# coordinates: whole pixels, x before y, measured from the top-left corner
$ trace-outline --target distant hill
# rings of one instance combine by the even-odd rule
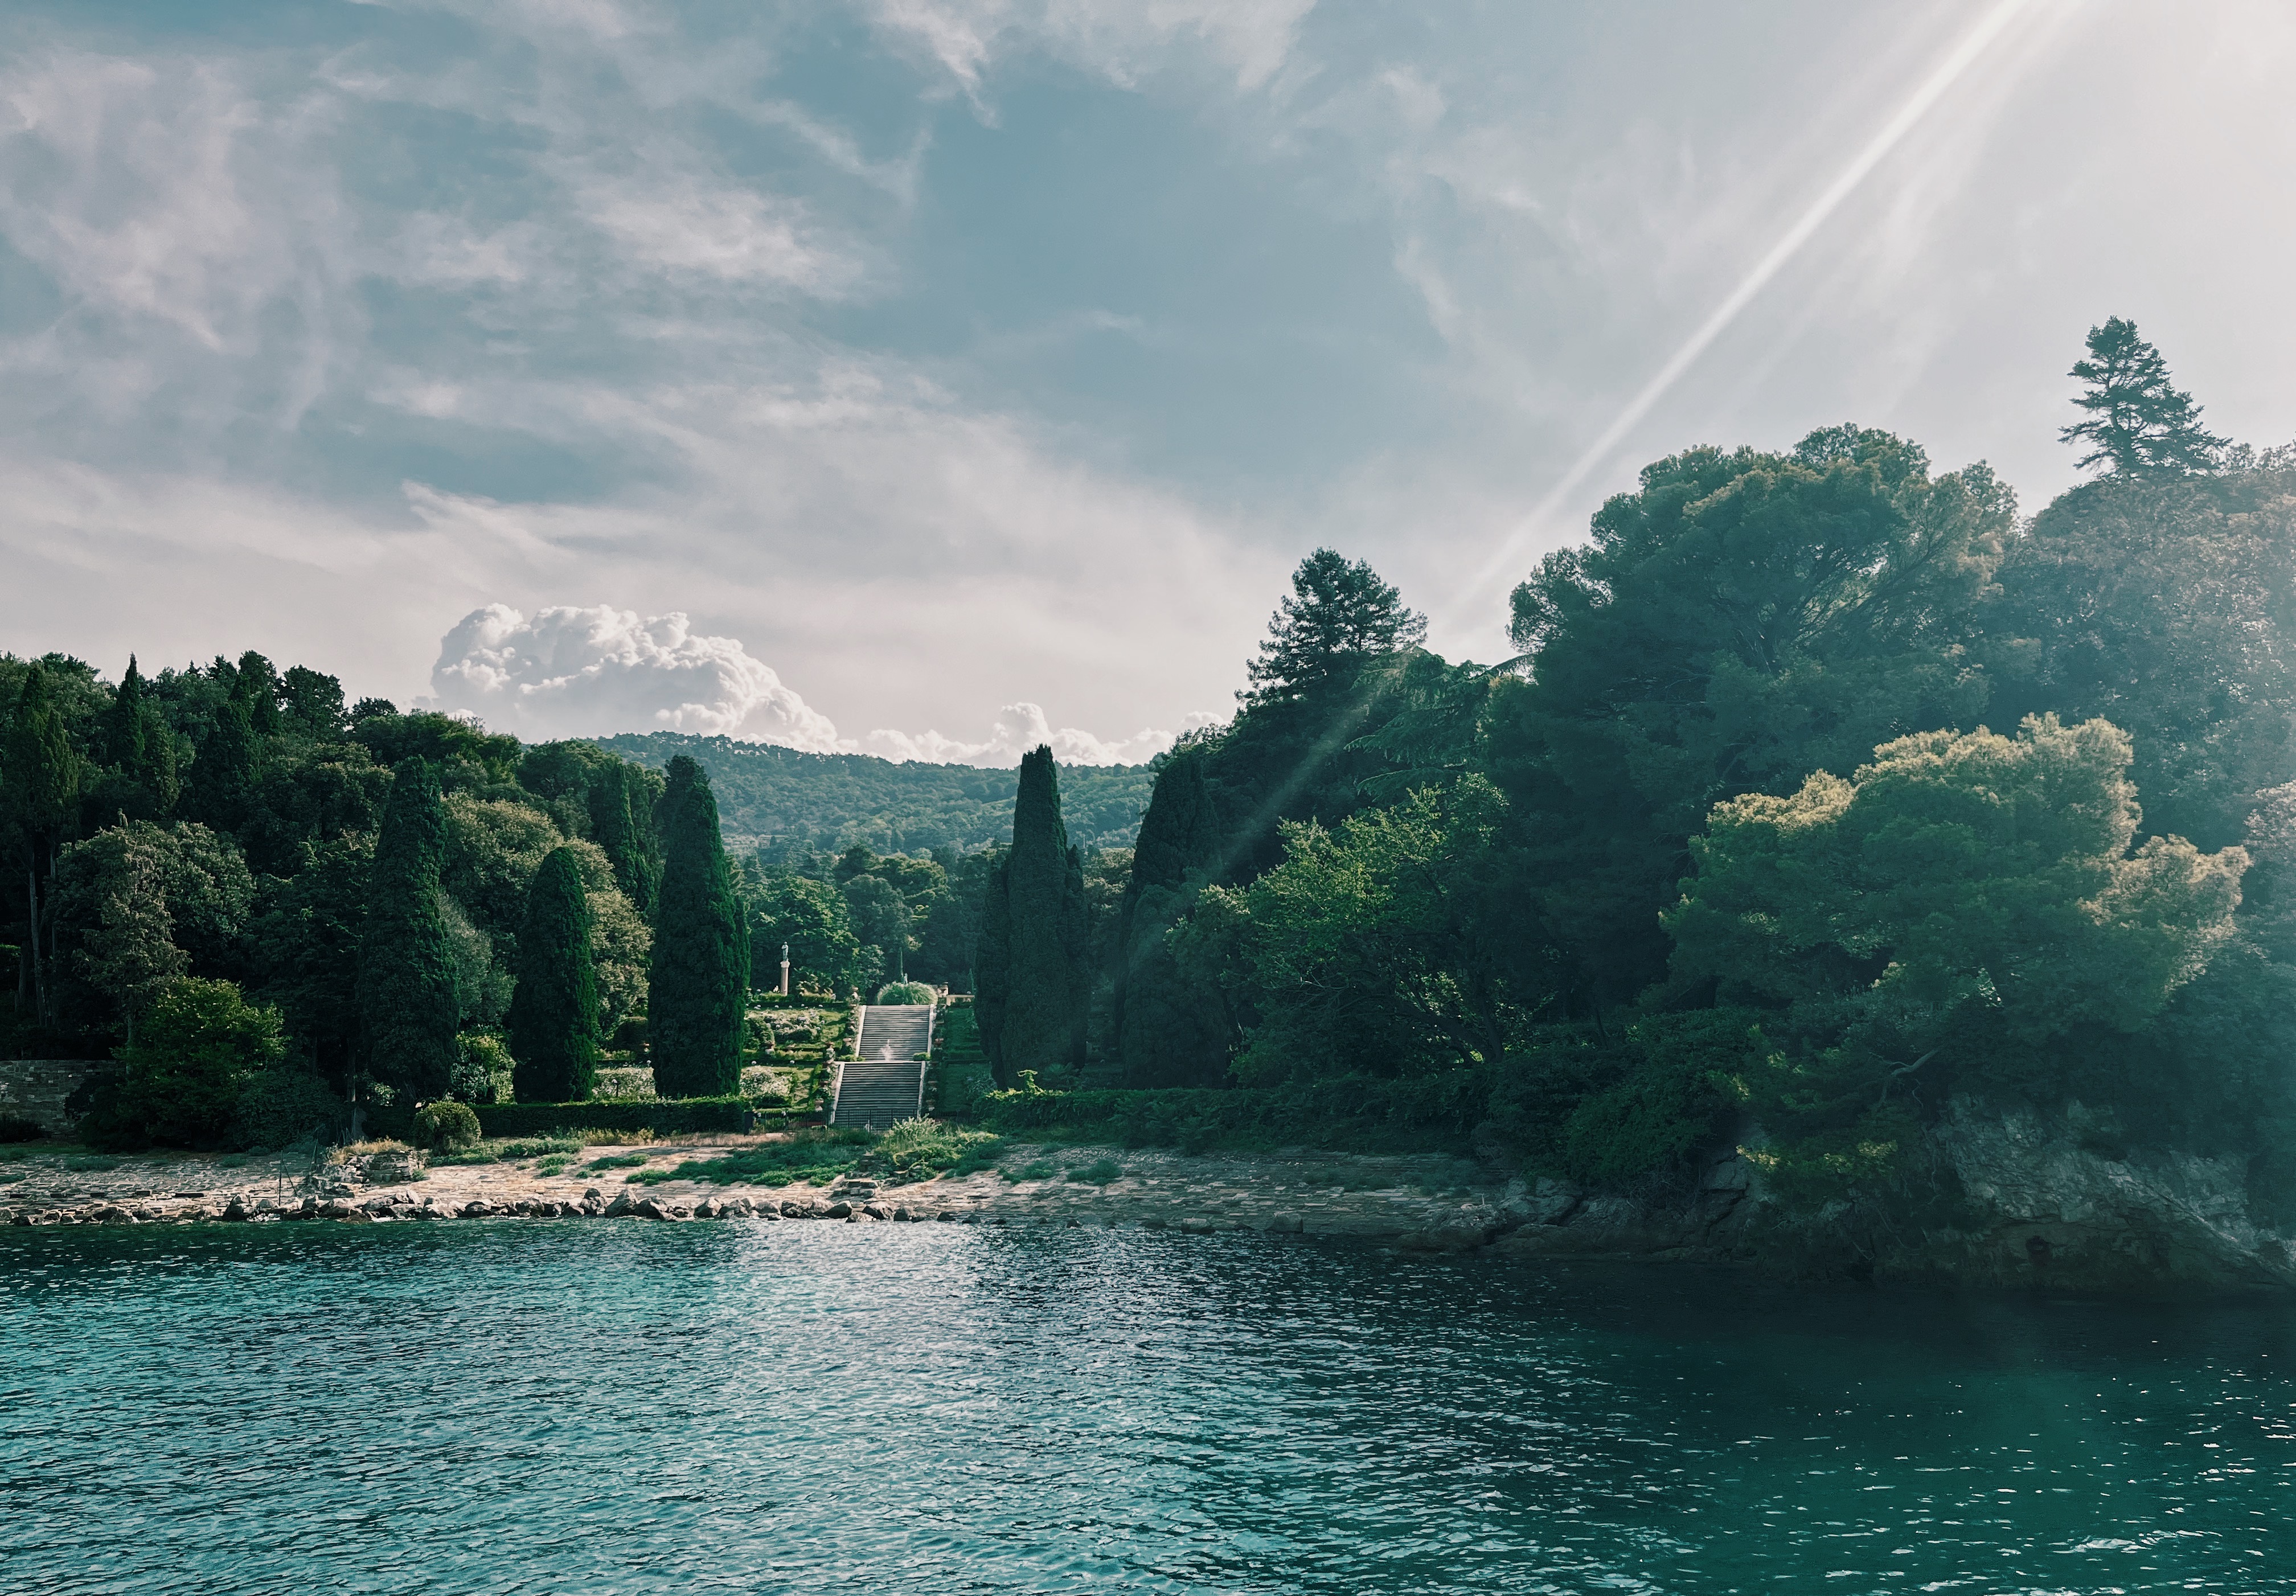
[[[964,851],[1009,840],[1018,772],[966,765],[893,762],[866,755],[823,755],[715,737],[656,732],[595,739],[599,745],[648,767],[663,768],[675,755],[690,755],[709,773],[729,844],[779,852],[835,851],[859,841],[880,852],[904,852],[946,844]],[[1059,772],[1063,814],[1071,841],[1087,849],[1131,847],[1153,782],[1152,766],[1065,766]]]

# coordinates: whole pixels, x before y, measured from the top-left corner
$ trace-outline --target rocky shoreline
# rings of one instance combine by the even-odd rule
[[[480,1219],[627,1218],[661,1222],[722,1220],[1135,1226],[1196,1234],[1234,1231],[1358,1236],[1441,1251],[1480,1248],[1536,1219],[1554,1200],[1541,1201],[1535,1186],[1461,1159],[1308,1153],[1196,1156],[1102,1148],[1061,1148],[1056,1158],[1069,1170],[1103,1162],[1119,1171],[1112,1179],[1079,1180],[1062,1171],[1030,1180],[993,1171],[902,1183],[850,1175],[827,1187],[729,1187],[676,1179],[611,1188],[580,1172],[552,1174],[506,1165],[410,1168],[394,1162],[375,1180],[365,1170],[299,1191],[275,1167],[228,1172],[187,1161],[168,1171],[184,1177],[171,1192],[143,1185],[98,1192],[70,1189],[69,1170],[40,1171],[0,1192],[4,1221],[20,1227],[324,1222],[361,1224]],[[647,1147],[663,1163],[727,1151],[729,1138],[705,1143]],[[1039,1150],[1020,1147],[1005,1161],[1026,1166]]]
[[[1816,1214],[1792,1212],[1767,1191],[1759,1170],[1735,1146],[1720,1149],[1689,1180],[1636,1194],[1604,1193],[1460,1157],[1356,1155],[1305,1150],[1197,1155],[1103,1147],[1007,1148],[1001,1169],[906,1182],[850,1174],[827,1187],[732,1185],[521,1162],[431,1167],[387,1157],[316,1173],[284,1169],[277,1160],[119,1165],[99,1183],[84,1172],[91,1158],[19,1157],[0,1192],[0,1223],[25,1226],[603,1218],[1134,1227],[1194,1234],[1235,1232],[1354,1237],[1413,1250],[1510,1256],[1729,1264],[1799,1278],[1956,1287],[2068,1289],[2144,1296],[2296,1289],[2296,1237],[2258,1208],[2243,1159],[2096,1150],[2078,1112],[2053,1118],[1956,1106],[1932,1132],[1934,1151],[1963,1192],[1951,1221],[1914,1229],[1866,1219],[1841,1205]],[[685,1159],[720,1157],[761,1139],[718,1135],[636,1148],[666,1173]]]

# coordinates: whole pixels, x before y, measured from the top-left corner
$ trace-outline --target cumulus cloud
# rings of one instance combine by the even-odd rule
[[[609,605],[547,607],[529,615],[497,602],[472,611],[443,637],[426,708],[473,716],[492,728],[537,739],[666,730],[774,744],[822,754],[865,752],[892,760],[1010,767],[1032,748],[1048,744],[1063,765],[1144,764],[1174,745],[1177,733],[1147,727],[1128,737],[1105,738],[1076,727],[1053,728],[1042,707],[1027,701],[1005,705],[980,741],[879,728],[859,741],[840,737],[834,724],[735,638],[696,634],[683,611],[649,617]],[[1210,724],[1216,716],[1199,712],[1184,717],[1182,731]]]
[[[1058,762],[1068,765],[1107,765],[1145,763],[1173,747],[1177,733],[1147,727],[1129,738],[1109,740],[1077,728],[1053,729],[1042,707],[1024,701],[1005,705],[993,721],[988,737],[977,742],[952,739],[935,730],[914,734],[886,729],[873,730],[864,741],[865,750],[897,762],[915,761],[999,766],[1017,765],[1023,754],[1041,745],[1050,745]],[[1199,711],[1184,717],[1183,731],[1210,724],[1217,717]]]
[[[475,715],[494,728],[535,738],[663,730],[737,737],[819,752],[842,751],[834,725],[734,638],[696,634],[682,611],[647,618],[610,606],[544,608],[529,617],[498,602],[473,611],[446,634],[431,676],[437,708]]]

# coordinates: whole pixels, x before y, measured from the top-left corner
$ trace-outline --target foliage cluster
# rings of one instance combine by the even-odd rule
[[[1940,474],[1911,442],[1856,425],[1820,429],[1790,450],[1694,448],[1652,464],[1594,517],[1589,541],[1548,556],[1513,595],[1516,659],[1494,668],[1439,660],[1391,586],[1327,550],[1301,564],[1231,724],[1193,735],[1161,762],[1115,912],[1085,938],[1095,987],[1085,1034],[1009,1063],[983,1124],[1165,1142],[1428,1138],[1496,1149],[1601,1187],[1671,1179],[1738,1137],[1798,1199],[1911,1202],[1927,1126],[1956,1096],[2110,1121],[2117,1144],[2201,1147],[2295,1168],[2296,1080],[2275,1062],[2296,1045],[2296,454],[2226,449],[2129,325],[2094,331],[2076,439],[2107,473],[2021,522],[2010,491],[1982,463]],[[999,1035],[999,982],[1020,932],[990,898],[978,945],[983,1038]],[[1074,923],[1073,896],[1040,891],[1024,918],[1039,941]]]
[[[842,1127],[810,1126],[795,1130],[787,1136],[710,1158],[681,1160],[675,1167],[639,1169],[626,1178],[629,1183],[650,1184],[676,1180],[783,1187],[800,1181],[824,1186],[857,1166],[877,1139],[866,1131]]]

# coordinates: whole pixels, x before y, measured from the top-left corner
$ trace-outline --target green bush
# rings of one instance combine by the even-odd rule
[[[1091,1184],[1103,1187],[1122,1177],[1124,1171],[1113,1159],[1104,1156],[1090,1164],[1067,1171],[1068,1179],[1072,1183]]]
[[[652,1070],[644,1067],[608,1067],[598,1069],[593,1087],[593,1100],[619,1101],[651,1101],[655,1098]]]
[[[1474,1131],[1492,1116],[1495,1071],[1459,1069],[1398,1080],[1351,1076],[1275,1088],[1180,1088],[1054,1092],[1023,1088],[984,1094],[980,1101],[980,1123],[1008,1135],[1057,1130],[1070,1142],[1111,1142],[1127,1147],[1174,1146],[1193,1153],[1214,1145],[1262,1147],[1299,1144],[1398,1151],[1460,1151],[1472,1146]]]
[[[897,981],[884,986],[878,992],[873,1001],[878,1005],[915,1005],[934,1003],[937,995],[930,986],[912,981]]]
[[[449,1096],[466,1103],[507,1103],[513,1100],[514,1060],[504,1039],[496,1034],[480,1031],[463,1032],[457,1037],[457,1059],[449,1077]]]
[[[277,1150],[310,1138],[332,1139],[341,1133],[348,1122],[348,1109],[322,1078],[304,1069],[283,1067],[256,1072],[244,1084],[237,1111],[235,1142],[246,1147]]]
[[[476,1109],[482,1132],[488,1137],[545,1135],[554,1131],[606,1130],[650,1131],[660,1136],[710,1132],[742,1132],[751,1128],[757,1112],[746,1098],[736,1097],[693,1099],[663,1099],[549,1104],[480,1104]]]
[[[455,1151],[475,1145],[481,1134],[479,1117],[467,1103],[449,1100],[428,1104],[414,1115],[412,1128],[415,1144],[435,1151]]]
[[[1720,1009],[1647,1018],[1629,1027],[1626,1049],[1632,1064],[1622,1080],[1587,1096],[1569,1114],[1559,1140],[1559,1161],[1564,1174],[1591,1185],[1616,1186],[1681,1166],[1697,1149],[1713,1141],[1726,1116],[1740,1101],[1738,1076],[1760,1065],[1767,1046],[1751,1016],[1740,1011]]]
[[[243,1093],[250,1077],[277,1061],[284,1052],[282,1020],[276,1009],[249,1004],[234,982],[184,978],[165,987],[139,1024],[135,1044],[122,1052],[123,1072],[97,1088],[79,1129],[84,1141],[111,1150],[131,1150],[156,1144],[207,1149],[233,1141]]]

